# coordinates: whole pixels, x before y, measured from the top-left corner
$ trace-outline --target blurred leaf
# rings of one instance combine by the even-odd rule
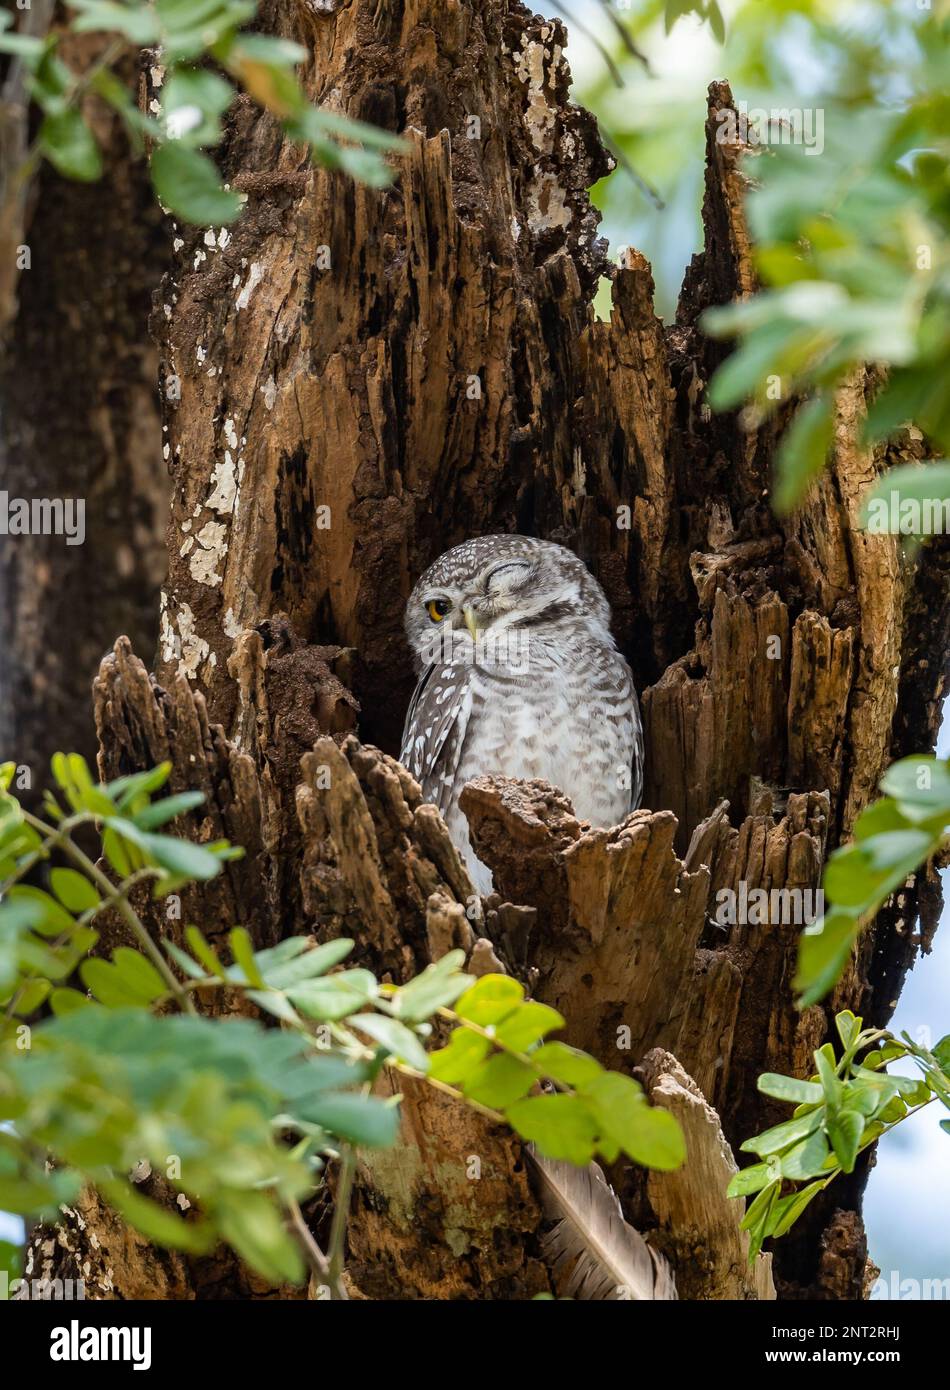
[[[784,433],[777,455],[776,466],[777,480],[774,498],[775,509],[780,514],[786,514],[802,499],[809,485],[823,470],[833,438],[834,426],[834,401],[832,395],[820,393],[798,409],[791,424]]]
[[[429,1057],[418,1036],[398,1020],[377,1014],[362,1013],[349,1018],[349,1025],[372,1038],[396,1058],[423,1073],[429,1071]]]
[[[528,1093],[535,1084],[536,1077],[531,1068],[517,1058],[505,1053],[495,1053],[468,1073],[462,1085],[467,1098],[493,1109],[503,1110]]]
[[[51,869],[50,882],[54,893],[60,902],[69,912],[79,914],[97,906],[100,900],[98,892],[89,880],[84,875],[73,869],[60,867]]]
[[[152,183],[163,205],[185,221],[205,226],[222,226],[234,221],[242,211],[242,199],[237,193],[223,188],[217,168],[207,156],[176,141],[168,141],[154,151],[151,162]]]

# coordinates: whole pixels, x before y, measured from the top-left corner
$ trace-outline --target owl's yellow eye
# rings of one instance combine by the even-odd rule
[[[450,601],[442,599],[430,600],[426,605],[426,607],[430,620],[434,623],[440,623],[451,609],[452,606]]]

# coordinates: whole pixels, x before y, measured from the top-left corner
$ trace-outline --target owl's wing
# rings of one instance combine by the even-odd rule
[[[645,760],[643,728],[636,691],[632,689],[633,756],[632,761],[631,788],[631,799],[630,810],[638,809],[642,797],[644,778],[644,764]]]
[[[471,668],[463,665],[436,665],[425,668],[409,705],[403,737],[400,761],[420,784],[426,800],[445,810],[456,782],[456,771],[472,707]]]

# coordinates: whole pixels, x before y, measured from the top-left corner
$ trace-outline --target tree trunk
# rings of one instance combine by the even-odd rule
[[[586,190],[611,167],[590,114],[569,102],[564,29],[510,0],[357,0],[342,6],[272,4],[272,24],[309,45],[312,97],[408,136],[397,183],[380,193],[310,165],[270,118],[240,101],[231,116],[223,171],[249,202],[231,234],[183,230],[154,314],[174,487],[157,681],[120,641],[95,686],[101,770],[110,776],[172,757],[174,790],[198,785],[210,796],[196,835],[230,834],[250,851],[212,890],[194,891],[182,915],[215,936],[240,920],[262,946],[293,932],[355,936],[361,961],[399,980],[456,944],[470,952],[471,970],[508,969],[567,1016],[566,1038],[621,1071],[637,1068],[653,1099],[681,1116],[692,1153],[681,1175],[646,1174],[620,1164],[611,1175],[629,1215],[672,1260],[684,1298],[770,1297],[769,1258],[746,1273],[736,1205],[721,1198],[739,1142],[785,1113],[755,1091],[762,1070],[806,1074],[839,1006],[885,1023],[920,939],[933,931],[939,895],[934,875],[921,874],[866,933],[832,1001],[798,1014],[790,988],[798,926],[710,925],[720,888],[817,888],[826,854],[848,831],[892,756],[933,746],[950,642],[945,549],[904,558],[896,541],[857,530],[858,497],[885,461],[856,444],[867,381],[842,391],[831,467],[793,518],[777,519],[768,505],[775,424],[742,432],[735,417],[711,417],[702,395],[723,350],[699,330],[701,310],[754,288],[736,147],[715,142],[716,112],[732,101],[725,84],[711,88],[703,251],[689,267],[677,324],[665,330],[653,312],[651,270],[636,251],[612,268]],[[437,554],[470,534],[534,533],[572,546],[602,581],[643,698],[649,767],[643,808],[613,830],[587,830],[553,788],[480,777],[464,797],[475,844],[498,889],[479,905],[440,819],[393,757],[413,678],[400,620],[412,582]],[[553,1286],[540,1243],[543,1215],[517,1143],[442,1097],[415,1086],[407,1091],[402,1144],[362,1165],[351,1224],[348,1275],[353,1291],[374,1298],[523,1298]],[[785,1297],[860,1297],[867,1255],[859,1211],[865,1168],[831,1187],[775,1252],[774,1283]],[[86,1286],[106,1297],[148,1287],[158,1256],[98,1211],[67,1219],[41,1273],[92,1263]],[[162,1256],[165,1297],[241,1297],[256,1292],[238,1268]],[[591,302],[601,276],[612,277],[611,321],[596,322]]]
[[[64,180],[45,164],[30,186],[21,177],[28,144],[19,61],[13,60],[5,79],[0,129],[0,486],[11,498],[73,499],[84,503],[85,536],[81,544],[68,544],[63,534],[0,537],[0,748],[28,773],[34,794],[45,782],[53,750],[69,747],[93,757],[96,743],[88,696],[100,661],[119,631],[127,632],[150,660],[158,634],[157,597],[166,567],[162,532],[170,487],[163,459],[155,348],[146,331],[150,299],[167,261],[167,241],[143,165],[130,160],[119,121],[90,99],[89,112],[104,151],[106,170],[102,182],[89,185]],[[67,59],[80,72],[100,54],[103,35],[65,39]],[[54,6],[41,3],[25,17],[42,33]],[[29,799],[29,784],[20,781],[21,792]],[[130,63],[126,77],[139,81]]]

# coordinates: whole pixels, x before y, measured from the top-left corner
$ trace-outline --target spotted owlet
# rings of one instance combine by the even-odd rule
[[[425,799],[437,805],[480,893],[491,891],[491,871],[475,857],[458,797],[467,782],[483,774],[545,779],[570,796],[576,815],[598,827],[616,824],[638,805],[642,787],[643,743],[639,710],[631,673],[609,630],[610,609],[601,587],[578,557],[560,545],[514,534],[474,538],[446,552],[422,574],[410,597],[404,622],[419,678],[406,719],[400,760],[421,784]]]

